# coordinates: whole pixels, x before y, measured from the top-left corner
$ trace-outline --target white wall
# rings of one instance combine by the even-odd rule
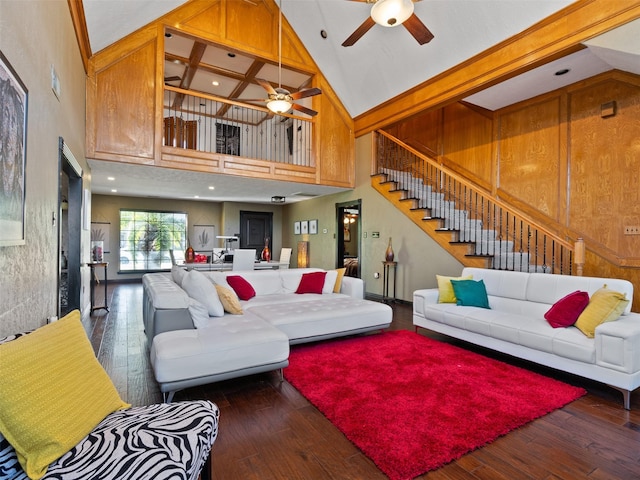
[[[85,159],[85,75],[68,7],[67,0],[1,0],[0,5],[0,49],[28,89],[27,161],[26,170],[26,245],[0,247],[0,336],[44,325],[47,317],[57,314],[57,225],[53,226],[52,217],[58,209],[58,137],[63,137],[86,172],[87,166]],[[51,68],[53,64],[61,82],[62,93],[58,101],[51,89]],[[83,247],[88,248],[88,231],[83,233]],[[85,288],[82,305],[88,304],[88,288]],[[83,284],[88,280],[88,273],[83,271]]]

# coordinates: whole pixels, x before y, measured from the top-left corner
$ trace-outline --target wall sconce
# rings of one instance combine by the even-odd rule
[[[586,259],[585,244],[583,238],[578,238],[575,243],[574,250],[574,262],[576,266],[576,272],[578,276],[583,276],[583,267],[585,263]]]
[[[299,241],[297,245],[297,264],[298,268],[307,268],[309,265],[309,241]]]

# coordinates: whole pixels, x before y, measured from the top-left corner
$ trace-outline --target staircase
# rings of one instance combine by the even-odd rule
[[[524,216],[462,177],[384,132],[377,132],[376,172],[372,178],[372,186],[446,249],[465,266],[528,272],[571,274],[573,261],[573,245]]]

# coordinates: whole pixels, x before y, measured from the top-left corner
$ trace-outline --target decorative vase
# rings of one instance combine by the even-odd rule
[[[185,252],[185,262],[188,263],[194,263],[195,259],[195,254],[194,250],[190,244],[189,244]]]
[[[265,244],[261,254],[261,259],[264,261],[270,261],[271,257],[269,246],[269,238],[265,238]]]
[[[385,253],[385,260],[388,262],[393,262],[394,258],[394,252],[392,246],[392,239],[390,236],[388,246]]]

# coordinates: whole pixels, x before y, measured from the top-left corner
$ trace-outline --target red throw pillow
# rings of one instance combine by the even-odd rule
[[[327,272],[313,272],[303,274],[299,285],[295,293],[298,294],[313,293],[318,294],[322,294],[325,278]]]
[[[231,275],[226,277],[227,282],[233,289],[236,293],[239,299],[244,300],[248,300],[254,297],[256,293],[254,289],[250,283],[241,276],[235,275]]]
[[[558,300],[543,316],[553,328],[566,327],[573,325],[576,321],[589,302],[589,296],[587,292],[581,291],[575,291]]]

